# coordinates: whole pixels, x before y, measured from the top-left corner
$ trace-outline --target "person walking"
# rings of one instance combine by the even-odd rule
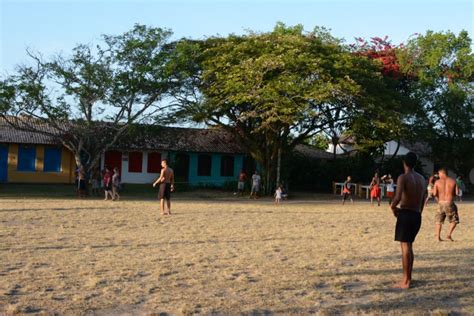
[[[168,165],[166,159],[163,159],[161,163],[162,168],[161,170],[160,177],[152,184],[154,188],[158,183],[159,185],[160,212],[161,215],[171,215],[171,204],[170,197],[171,199],[171,194],[174,190],[174,172]],[[165,199],[168,208],[168,212],[165,212]]]
[[[371,204],[373,207],[373,201],[374,197],[377,201],[379,207],[380,206],[381,198],[380,179],[378,175],[378,173],[377,171],[371,181],[370,186],[370,190]]]
[[[434,174],[429,178],[427,188],[427,197],[425,201],[425,207],[426,207],[430,199],[434,198],[433,191],[434,186],[436,181],[438,178],[438,174]]]
[[[344,205],[348,197],[353,205],[353,202],[354,204],[352,197],[352,189],[351,176],[348,176],[346,180],[343,184],[343,190],[342,188],[341,194],[343,197],[342,205]]]
[[[117,166],[114,170],[112,177],[112,191],[113,201],[118,200],[120,200],[120,196],[118,192],[119,192],[120,188],[121,182],[120,174],[118,169]]]
[[[436,216],[436,239],[439,241],[443,241],[440,236],[443,223],[447,217],[450,224],[446,239],[452,241],[452,234],[459,221],[458,209],[454,202],[455,196],[459,194],[459,188],[456,181],[448,176],[446,168],[441,168],[438,172],[440,178],[436,182],[433,189],[433,195],[437,198],[439,207]]]
[[[387,192],[387,196],[389,200],[389,205],[391,205],[395,190],[394,183],[394,181],[390,173],[384,179],[385,184],[386,182]]]
[[[458,175],[456,179],[456,183],[458,190],[457,194],[458,202],[462,202],[463,194],[465,190],[465,186],[463,181],[462,176]]]
[[[245,187],[245,182],[247,178],[247,176],[244,170],[242,169],[239,174],[238,181],[238,192],[240,196],[243,196]]]
[[[258,198],[258,193],[260,189],[261,182],[261,178],[257,170],[256,170],[252,176],[251,181],[251,187],[250,200],[252,197],[256,199]]]
[[[105,167],[105,172],[103,178],[103,182],[105,195],[105,199],[103,200],[108,200],[108,199],[109,194],[112,200],[113,200],[114,197],[112,191],[112,174],[109,167]]]

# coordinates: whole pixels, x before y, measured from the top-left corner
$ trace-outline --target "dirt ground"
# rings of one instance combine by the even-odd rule
[[[81,200],[1,199],[0,207],[0,314],[30,313],[47,314],[125,315],[194,314],[286,314],[351,314],[474,315],[474,204],[466,202],[459,205],[461,223],[452,235],[456,242],[438,242],[434,240],[434,224],[435,204],[430,205],[423,214],[423,225],[415,243],[414,288],[405,291],[392,289],[393,283],[401,278],[400,245],[393,241],[395,219],[386,204],[381,207],[371,207],[365,200],[341,207],[336,201],[289,201],[276,208],[271,201],[176,201],[173,205],[173,216],[158,219],[157,201],[132,201],[108,202],[96,200]]]

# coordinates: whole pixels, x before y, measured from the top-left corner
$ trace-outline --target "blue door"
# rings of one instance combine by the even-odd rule
[[[8,146],[6,145],[0,144],[0,183],[2,183],[7,182],[8,166]]]

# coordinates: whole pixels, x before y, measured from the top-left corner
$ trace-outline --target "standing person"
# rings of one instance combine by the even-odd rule
[[[80,166],[78,172],[77,179],[78,177],[78,197],[85,197],[86,193],[86,185],[87,187],[86,179],[86,175],[85,168],[82,166]]]
[[[94,168],[94,169],[91,176],[92,194],[92,195],[99,196],[100,192],[100,173],[98,168]]]
[[[378,206],[380,206],[381,198],[380,179],[378,175],[378,173],[377,171],[371,181],[370,186],[371,205],[373,206],[373,199],[376,198],[378,203]]]
[[[112,193],[113,199],[111,200],[120,200],[120,196],[118,192],[119,192],[120,186],[121,181],[119,171],[117,167],[115,167],[114,170],[112,177]]]
[[[252,176],[251,181],[251,189],[250,198],[254,197],[256,200],[258,197],[258,193],[260,189],[261,179],[260,174],[259,176],[257,169]]]
[[[452,234],[459,221],[458,211],[457,207],[454,203],[454,197],[458,194],[459,188],[455,180],[447,176],[447,171],[445,168],[441,168],[438,172],[439,178],[435,183],[433,190],[433,195],[437,198],[439,207],[438,211],[436,215],[436,237],[438,241],[442,241],[441,237],[440,237],[442,225],[447,216],[450,224],[446,239],[453,241]]]
[[[387,187],[387,196],[389,200],[389,205],[391,205],[395,190],[394,183],[394,181],[390,173],[389,175],[385,178],[385,182]]]
[[[242,169],[240,172],[238,179],[238,192],[242,197],[244,193],[245,183],[247,176],[244,170]]]
[[[172,169],[168,167],[167,160],[163,159],[161,163],[162,168],[161,170],[160,177],[152,184],[154,188],[158,183],[159,185],[160,212],[161,215],[171,215],[171,204],[170,200],[171,194],[174,190],[174,173]],[[165,198],[167,202],[168,213],[165,214]]]
[[[437,174],[434,174],[429,178],[427,188],[427,197],[425,201],[425,207],[426,207],[430,199],[434,198],[433,191],[434,185],[438,177]]]
[[[348,176],[346,180],[343,185],[343,189],[342,189],[341,193],[343,196],[343,200],[342,205],[344,205],[347,198],[350,198],[351,203],[353,204],[352,194],[351,187],[352,189],[351,176]]]
[[[282,185],[279,185],[276,190],[275,193],[275,204],[278,205],[279,205],[282,199],[283,190],[282,189]]]
[[[112,192],[112,174],[109,167],[105,167],[105,172],[103,178],[103,182],[105,195],[105,199],[103,200],[108,200],[108,196],[110,195],[110,196],[113,201],[114,196]]]
[[[403,273],[403,280],[395,285],[396,288],[406,289],[410,287],[412,276],[412,272],[414,259],[414,255],[412,245],[421,226],[421,217],[423,210],[426,193],[425,186],[425,179],[413,169],[416,164],[418,159],[416,154],[409,152],[404,156],[403,161],[404,173],[398,177],[397,182],[396,194],[391,205],[391,209],[394,215],[397,219],[395,230],[395,241],[399,241],[401,246]],[[400,208],[396,207],[400,202]]]
[[[462,176],[458,175],[456,179],[456,184],[458,189],[458,193],[456,194],[458,199],[458,202],[462,202],[463,193],[465,189],[464,186],[463,179],[462,181]]]

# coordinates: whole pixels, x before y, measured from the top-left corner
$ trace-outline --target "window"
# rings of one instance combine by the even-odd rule
[[[209,155],[199,155],[198,158],[198,176],[209,176],[211,175],[212,161],[212,157]]]
[[[119,172],[123,171],[122,170],[122,153],[119,151],[110,150],[112,151],[107,151],[105,154],[105,159],[104,163],[105,167],[107,167],[111,169],[118,168]]]
[[[128,171],[131,172],[140,173],[142,172],[142,168],[143,154],[142,152],[129,152],[129,160]]]
[[[44,154],[44,164],[43,171],[46,172],[61,172],[61,155],[62,151],[60,147],[45,147]]]
[[[232,156],[222,156],[221,159],[221,176],[226,177],[233,177],[234,175],[234,157]]]
[[[23,145],[19,145],[17,170],[20,171],[36,171],[36,147],[34,146]]]
[[[161,169],[161,154],[156,152],[150,152],[149,154],[148,152],[147,171],[149,173],[160,173]]]

